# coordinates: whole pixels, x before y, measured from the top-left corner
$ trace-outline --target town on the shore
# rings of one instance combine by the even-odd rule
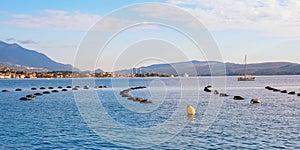
[[[6,79],[15,78],[19,79],[24,78],[119,78],[126,77],[124,78],[144,77],[173,77],[173,75],[160,74],[156,73],[148,73],[144,74],[140,73],[122,74],[117,74],[113,72],[97,72],[99,73],[93,72],[82,72],[76,71],[78,72],[66,71],[55,71],[35,72],[31,72],[19,70],[11,69],[8,67],[0,66],[0,79]]]

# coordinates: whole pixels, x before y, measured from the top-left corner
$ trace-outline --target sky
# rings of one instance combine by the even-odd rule
[[[300,63],[300,0],[190,0],[125,1],[93,0],[80,1],[76,0],[71,1],[45,0],[41,1],[33,0],[1,0],[0,5],[0,40],[9,43],[17,43],[26,48],[34,50],[45,54],[54,60],[62,63],[71,64],[83,70],[100,68],[109,71],[160,63],[167,63],[191,60],[206,60],[210,58],[205,53],[209,47],[204,50],[199,51],[193,42],[172,26],[177,23],[189,25],[195,32],[203,28],[193,24],[180,11],[186,12],[197,19],[209,32],[217,46],[224,62],[243,63],[243,59],[246,54],[248,63],[280,61]],[[87,50],[81,53],[83,44],[91,29],[95,27],[111,32],[118,28],[135,23],[138,19],[129,18],[134,15],[165,20],[169,20],[171,25],[164,25],[144,23],[126,28],[113,37],[102,52],[98,46],[97,52]],[[152,8],[142,7],[133,11],[138,14],[123,13],[118,15],[118,11],[127,7],[150,2],[154,2],[178,7],[178,14],[161,7]],[[101,33],[101,37],[107,33]],[[94,40],[95,46],[98,40]],[[102,20],[110,20],[105,22]]]

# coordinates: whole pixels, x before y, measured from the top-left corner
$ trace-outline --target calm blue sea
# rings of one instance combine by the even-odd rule
[[[133,149],[137,148],[158,149],[283,149],[300,149],[300,96],[273,92],[265,89],[267,85],[286,90],[300,92],[300,76],[259,76],[255,82],[238,82],[235,77],[226,77],[226,86],[216,83],[222,77],[176,78],[93,79],[20,79],[0,80],[0,91],[7,89],[11,92],[0,92],[0,149]],[[129,87],[144,86],[148,88],[131,91],[131,95],[153,100],[153,104],[139,103],[120,96],[119,92]],[[26,95],[49,90],[40,90],[40,87],[51,87],[60,91],[58,92],[40,96],[29,101],[20,101],[19,98]],[[208,85],[213,85],[214,89],[230,94],[230,97],[220,97],[210,93],[204,93],[203,88]],[[192,105],[196,110],[196,116],[186,116],[186,105]],[[81,86],[78,91],[69,90],[64,92],[56,87],[77,86]],[[250,104],[252,98],[262,99],[262,104]],[[238,101],[231,99],[235,95],[241,95],[246,99]],[[109,88],[94,89],[95,85],[104,85]],[[83,89],[83,85],[88,85],[91,89]],[[14,91],[20,87],[23,91]],[[39,89],[31,90],[32,86]]]

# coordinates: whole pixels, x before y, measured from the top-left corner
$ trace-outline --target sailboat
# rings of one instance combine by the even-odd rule
[[[249,74],[247,74],[247,67],[246,56],[245,54],[245,58],[244,63],[245,61],[244,68],[244,76],[237,77],[239,78],[236,80],[241,81],[255,81],[256,78],[252,76]]]

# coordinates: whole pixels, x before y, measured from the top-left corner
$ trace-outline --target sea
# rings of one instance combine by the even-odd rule
[[[0,79],[0,148],[1,149],[120,149],[300,149],[300,96],[296,96],[300,91],[300,76],[257,76],[256,81],[237,81],[237,77],[232,76],[228,77],[198,77],[166,78],[97,78],[75,79]],[[119,94],[122,90],[143,85],[147,88],[132,90],[128,93],[133,96],[153,101],[151,103],[142,103],[128,99]],[[18,99],[29,94],[41,93],[48,90],[51,94],[45,94],[26,101]],[[296,91],[295,96],[285,93],[275,92],[265,89],[267,85],[281,90]],[[187,115],[187,105],[192,105],[197,113],[193,116]],[[263,103],[251,104],[250,99],[259,99]],[[203,91],[204,87],[211,85],[212,92]],[[220,97],[214,90],[220,93],[227,93],[229,97]],[[233,100],[233,96],[243,96],[245,100]],[[80,86],[76,91],[66,86]],[[106,86],[106,88],[95,88],[95,86]],[[8,90],[11,92],[1,92],[3,90]],[[14,91],[18,88],[23,91]],[[89,89],[83,89],[86,85]],[[47,89],[39,89],[43,86]],[[53,93],[52,90],[59,90]],[[30,88],[38,88],[33,90]]]

